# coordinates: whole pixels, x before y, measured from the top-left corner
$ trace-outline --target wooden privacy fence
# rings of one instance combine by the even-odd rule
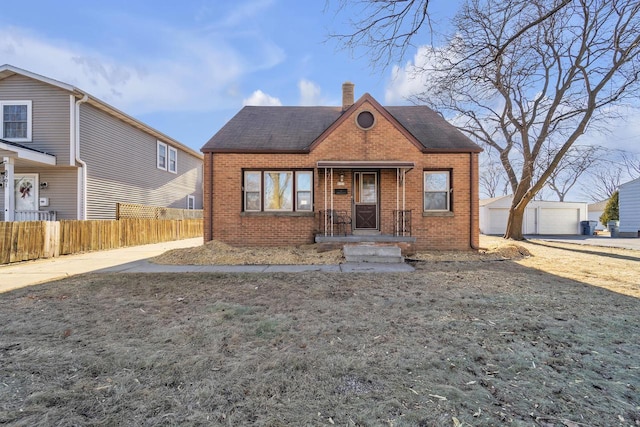
[[[30,222],[0,222],[0,264],[45,258],[84,252],[105,250],[203,236],[203,225],[201,219],[179,220],[125,219],[121,220],[88,220],[84,221],[66,220],[55,222],[38,221]]]
[[[0,264],[4,264],[23,261],[54,257],[59,255],[59,236],[60,224],[56,222],[38,221],[25,221],[23,222],[0,222]]]
[[[199,219],[203,218],[203,210],[199,209],[184,209],[161,207],[137,204],[125,203],[116,203],[116,219]]]

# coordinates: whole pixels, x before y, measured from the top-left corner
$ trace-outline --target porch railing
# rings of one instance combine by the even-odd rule
[[[345,236],[351,233],[352,220],[346,211],[332,210],[320,210],[318,217],[318,231],[326,236],[340,235]]]
[[[393,210],[394,222],[394,236],[411,236],[411,210]]]
[[[14,221],[56,221],[56,211],[43,211],[21,210],[15,210],[14,213]]]

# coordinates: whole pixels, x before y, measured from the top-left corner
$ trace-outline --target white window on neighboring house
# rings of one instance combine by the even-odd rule
[[[15,142],[30,142],[32,139],[32,101],[0,101],[0,114],[1,124],[0,135],[2,139]]]
[[[188,195],[187,198],[187,205],[186,209],[191,210],[195,209],[195,197],[191,195]]]
[[[157,168],[163,170],[167,170],[168,159],[167,158],[168,155],[167,144],[157,141]]]
[[[450,182],[450,171],[424,171],[424,212],[437,211],[451,211],[451,206],[450,195],[451,191]]]
[[[173,173],[177,173],[177,151],[174,147],[168,146],[168,171]]]

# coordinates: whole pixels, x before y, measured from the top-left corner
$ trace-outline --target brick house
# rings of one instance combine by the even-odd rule
[[[478,154],[482,149],[427,106],[406,106],[384,107],[367,93],[354,102],[353,83],[344,83],[342,107],[272,107],[246,106],[204,145],[204,241],[217,240],[236,246],[276,246],[306,244],[316,242],[390,242],[408,244],[416,249],[464,250],[477,248],[479,239],[478,212]]]

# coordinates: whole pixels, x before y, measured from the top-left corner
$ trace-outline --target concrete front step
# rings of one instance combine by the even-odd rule
[[[343,248],[343,252],[346,262],[360,262],[383,263],[404,263],[404,258],[401,254],[401,250],[398,246],[388,245],[362,244],[356,245],[345,245]]]

